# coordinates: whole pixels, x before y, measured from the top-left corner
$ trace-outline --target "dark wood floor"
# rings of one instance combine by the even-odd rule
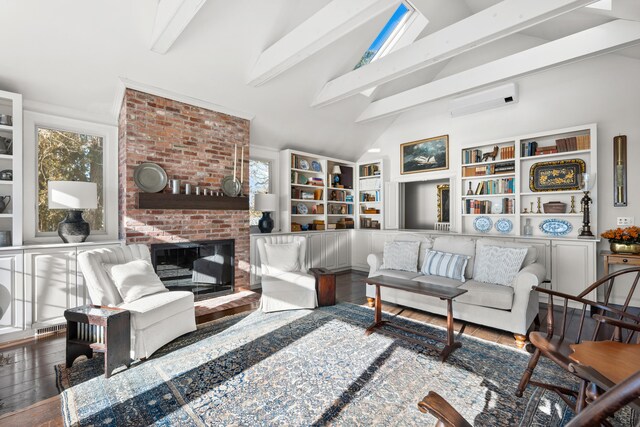
[[[63,363],[65,350],[64,333],[48,337],[0,346],[0,426],[54,426],[63,425],[60,413],[60,402],[55,382],[54,366]],[[354,271],[337,275],[337,300],[341,302],[349,302],[357,304],[366,304],[364,281],[365,275]],[[417,310],[388,304],[383,304],[383,310],[390,313],[440,326],[446,326],[446,318]],[[476,336],[485,340],[515,347],[513,335],[509,333],[475,325],[468,325],[464,334]],[[197,322],[202,323],[236,313],[256,309],[255,304],[227,310],[197,318]],[[577,324],[579,315],[571,311],[570,321]],[[461,323],[456,322],[456,331],[461,327]],[[541,308],[542,314],[546,310]]]

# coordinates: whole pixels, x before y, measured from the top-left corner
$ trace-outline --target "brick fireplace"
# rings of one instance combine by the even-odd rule
[[[178,178],[184,183],[219,190],[222,177],[233,174],[233,158],[234,144],[238,145],[238,158],[244,145],[244,194],[248,194],[249,122],[250,121],[127,88],[119,119],[119,235],[129,243],[151,244],[233,239],[235,243],[235,291],[249,288],[249,215],[247,210],[205,210],[137,209],[137,194],[140,190],[136,186],[133,179],[134,170],[142,162],[158,163],[166,172],[169,179]]]

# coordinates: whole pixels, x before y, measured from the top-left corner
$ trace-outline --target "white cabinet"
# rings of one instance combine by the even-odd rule
[[[516,243],[517,242],[535,247],[537,250],[537,258],[536,262],[544,266],[546,273],[546,280],[551,280],[551,241],[543,239],[515,239]]]
[[[553,240],[551,244],[552,289],[564,293],[571,295],[576,295],[583,291],[596,280],[596,267],[595,258],[596,242],[592,241],[586,242]],[[595,295],[593,293],[586,296],[586,299],[595,300]],[[569,304],[573,307],[582,307],[582,305]]]
[[[75,249],[61,248],[50,249],[32,250],[25,251],[25,279],[27,288],[30,292],[30,299],[33,308],[31,322],[32,328],[38,328],[47,325],[61,323],[64,310],[68,308],[76,306],[77,298],[76,253]]]
[[[384,187],[384,229],[399,229],[400,205],[400,184],[397,182],[385,182]]]
[[[324,242],[323,233],[314,233],[307,236],[307,248],[309,263],[310,268],[319,268],[324,266]]]
[[[361,230],[356,230],[353,232],[352,245],[352,268],[365,271],[368,271],[367,257],[372,251],[372,235],[376,233],[376,232]]]
[[[343,232],[336,232],[337,240],[337,269],[346,269],[351,267],[351,245],[352,233],[348,231]]]
[[[329,269],[336,269],[338,262],[338,233],[323,233],[325,245],[324,246],[325,251],[324,258],[324,264],[323,266]]]
[[[16,332],[24,330],[25,326],[25,314],[27,307],[25,303],[25,290],[22,276],[23,272],[23,260],[22,251],[3,252],[0,253],[0,334],[11,332]]]

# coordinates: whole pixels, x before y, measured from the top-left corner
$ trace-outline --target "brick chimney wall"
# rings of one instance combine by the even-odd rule
[[[169,180],[176,178],[184,182],[220,191],[222,177],[233,174],[233,154],[236,143],[238,156],[237,175],[240,179],[240,153],[244,145],[244,194],[248,194],[249,129],[251,123],[247,120],[127,88],[119,117],[119,235],[129,243],[164,243],[202,240],[235,239],[235,290],[248,289],[250,260],[249,213],[245,210],[153,210],[137,208],[137,194],[139,190],[133,180],[134,169],[142,162],[151,162],[158,164],[166,171]]]

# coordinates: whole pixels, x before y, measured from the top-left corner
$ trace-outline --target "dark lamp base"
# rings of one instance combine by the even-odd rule
[[[60,236],[64,243],[80,243],[85,242],[90,233],[90,225],[82,217],[82,211],[78,210],[71,210],[67,212],[67,217],[58,224],[58,235]]]
[[[260,229],[261,233],[271,233],[274,227],[274,221],[270,216],[270,212],[263,212],[263,216],[260,219],[258,223],[258,228]]]

